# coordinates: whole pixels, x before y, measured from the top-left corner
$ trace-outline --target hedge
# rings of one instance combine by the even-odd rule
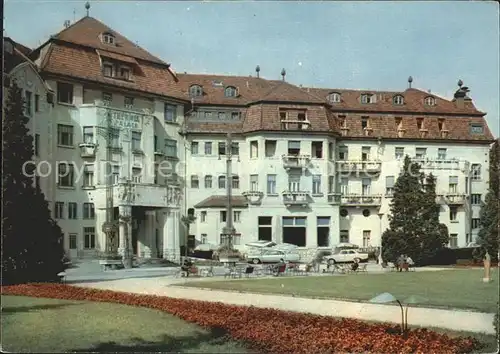
[[[479,341],[470,337],[460,337],[454,338],[425,329],[410,330],[405,338],[398,334],[400,327],[384,323],[373,324],[351,319],[340,319],[331,317],[261,308],[226,305],[221,303],[170,298],[161,296],[147,295],[117,292],[58,284],[25,284],[2,288],[2,294],[74,300],[83,300],[115,303],[152,308],[172,314],[184,320],[206,327],[224,329],[233,339],[245,342],[250,348],[262,353],[362,353],[468,353],[479,348]]]

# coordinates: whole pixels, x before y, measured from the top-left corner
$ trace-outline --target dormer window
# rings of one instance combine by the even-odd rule
[[[231,86],[230,86],[225,89],[225,97],[236,97],[237,95],[237,89],[235,87]]]
[[[110,63],[103,63],[103,75],[106,77],[113,77],[113,72],[114,66]]]
[[[434,97],[430,96],[429,96],[424,99],[425,106],[426,105],[428,106],[432,106],[436,105],[436,101]]]
[[[339,103],[341,102],[340,98],[340,94],[335,92],[331,93],[327,96],[327,101],[331,103]]]
[[[104,44],[113,45],[115,44],[115,37],[110,33],[103,33],[102,36],[102,41]]]
[[[365,94],[361,95],[361,103],[365,104],[374,103],[375,101],[375,96],[371,94]]]
[[[404,103],[404,97],[401,95],[397,95],[393,97],[393,104],[398,105],[403,105]]]
[[[203,95],[203,90],[201,86],[197,85],[192,85],[189,90],[189,93],[191,97],[199,97]]]
[[[120,78],[121,78],[125,80],[130,80],[130,69],[126,67],[121,67],[120,70]]]
[[[417,121],[417,128],[420,130],[424,129],[423,128],[423,118],[418,118],[416,119]]]

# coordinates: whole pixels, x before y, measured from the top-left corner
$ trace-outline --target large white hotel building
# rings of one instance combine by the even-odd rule
[[[464,246],[473,240],[478,230],[480,205],[488,189],[488,150],[494,139],[484,118],[485,113],[475,108],[466,88],[460,84],[453,98],[447,99],[411,87],[411,78],[399,92],[298,87],[287,82],[284,70],[280,81],[260,77],[259,67],[253,76],[176,74],[170,66],[97,20],[88,15],[65,29],[31,52],[7,38],[4,46],[5,60],[11,60],[8,75],[16,80],[23,90],[34,140],[40,185],[65,236],[65,246],[71,257],[95,257],[105,249],[106,238],[102,229],[106,216],[106,190],[112,191],[114,217],[129,216],[119,226],[119,246],[123,250],[127,232],[136,257],[178,259],[181,246],[189,242],[191,247],[201,243],[220,244],[222,230],[226,223],[226,134],[232,133],[232,201],[236,248],[254,240],[270,240],[295,244],[304,250],[330,247],[340,242],[351,242],[363,247],[380,246],[382,232],[388,227],[392,189],[406,154],[421,162],[425,171],[436,175],[442,222],[448,226],[451,247]],[[193,214],[197,220],[187,229],[180,219]],[[111,149],[107,149],[108,117],[112,120]],[[112,174],[112,189],[107,188],[106,171]]]

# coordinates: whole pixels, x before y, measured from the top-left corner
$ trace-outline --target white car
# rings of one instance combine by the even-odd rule
[[[341,250],[331,255],[325,257],[326,262],[330,265],[337,263],[343,263],[356,262],[354,261],[361,262],[367,262],[369,257],[367,253],[362,253],[352,249],[345,250]]]
[[[297,253],[273,249],[264,249],[258,252],[250,252],[247,256],[248,261],[254,264],[267,263],[277,263],[281,261],[286,261],[294,263],[295,262],[299,262],[301,256]]]

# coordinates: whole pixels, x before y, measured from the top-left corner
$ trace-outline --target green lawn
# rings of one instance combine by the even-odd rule
[[[13,296],[2,296],[2,350],[9,352],[123,352],[178,352],[201,353],[250,353],[244,347],[223,337],[222,334],[206,330],[160,311],[149,309],[109,303],[99,303]]]
[[[389,292],[402,301],[412,295],[420,297],[421,306],[431,306],[477,310],[485,312],[496,312],[498,299],[498,271],[494,269],[492,273],[493,283],[482,283],[483,269],[456,269],[442,271],[433,271],[370,273],[352,274],[337,276],[315,276],[297,277],[285,276],[277,278],[271,278],[222,281],[204,281],[188,283],[182,286],[187,286],[226,290],[232,290],[259,293],[292,294],[296,296],[328,298],[361,301],[366,301],[383,292]]]

